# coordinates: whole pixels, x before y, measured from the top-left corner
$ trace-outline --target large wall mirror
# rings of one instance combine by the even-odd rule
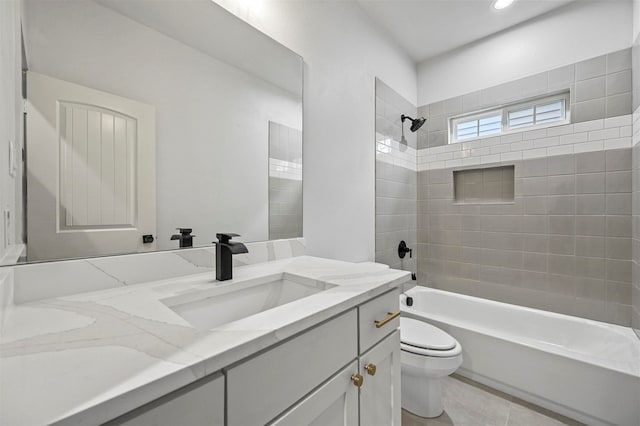
[[[21,261],[37,261],[174,249],[182,245],[207,246],[215,240],[216,232],[237,232],[245,242],[302,236],[302,58],[208,0],[23,0],[22,24],[26,94],[25,137],[25,180],[23,225],[26,231],[26,251]],[[185,238],[176,228],[190,228],[193,239]]]

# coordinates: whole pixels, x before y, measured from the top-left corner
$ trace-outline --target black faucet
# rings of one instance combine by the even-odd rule
[[[196,235],[191,235],[192,229],[190,228],[176,228],[181,234],[175,234],[171,236],[170,240],[179,240],[179,248],[193,247],[193,239]]]
[[[213,242],[216,246],[216,280],[221,281],[232,279],[232,268],[233,264],[231,255],[244,253],[248,253],[248,249],[243,243],[230,241],[232,237],[241,236],[233,233],[217,233],[218,242]]]

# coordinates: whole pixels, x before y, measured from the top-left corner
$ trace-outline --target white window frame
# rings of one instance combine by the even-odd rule
[[[467,142],[521,132],[570,124],[570,92],[566,91],[541,97],[534,98],[520,102],[508,104],[489,109],[482,110],[462,115],[453,116],[448,119],[448,124],[449,128],[448,135],[448,144]],[[554,102],[555,101],[562,101],[563,105],[564,115],[563,119],[550,122],[512,128],[508,124],[508,118],[509,112]],[[456,129],[460,122],[479,120],[494,115],[502,115],[502,121],[501,131],[490,135],[461,139],[457,139]]]
[[[502,115],[502,128],[504,128],[504,111],[500,108],[486,111],[473,113],[468,115],[453,117],[449,119],[450,132],[449,133],[449,139],[450,143],[458,143],[491,137],[499,136],[503,133],[502,131],[490,135],[461,139],[457,139],[457,134],[456,132],[457,126],[460,122],[473,121],[477,121],[491,116]]]

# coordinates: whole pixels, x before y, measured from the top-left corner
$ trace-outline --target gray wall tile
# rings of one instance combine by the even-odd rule
[[[606,158],[606,171],[610,171],[631,170],[632,162],[632,157],[627,149],[623,149],[619,150],[610,150],[605,152]]]
[[[572,122],[580,122],[601,119],[605,117],[605,98],[600,98],[574,104],[572,108]]]
[[[606,217],[606,235],[612,237],[629,237],[632,233],[632,225],[631,216],[626,215],[616,216],[610,216],[612,215]]]
[[[482,108],[481,97],[481,92],[477,91],[469,94],[464,95],[462,98],[462,107],[464,113],[471,112],[478,110]]]
[[[630,193],[632,188],[631,187],[631,173],[630,169],[625,171],[606,172],[606,193]]]
[[[593,257],[604,258],[605,254],[605,248],[604,243],[605,239],[602,237],[597,237],[581,236],[579,235],[575,237],[575,255],[580,256]]]
[[[606,194],[606,213],[609,215],[630,215],[632,207],[631,202],[631,193],[622,193],[618,194]]]
[[[602,172],[606,170],[605,156],[605,152],[601,151],[595,151],[597,152],[580,153],[575,156],[576,166],[576,173],[587,173]]]
[[[606,67],[606,73],[613,73],[624,70],[631,69],[632,67],[632,54],[631,49],[626,49],[619,51],[608,54],[606,58],[607,62]]]
[[[606,78],[606,95],[608,96],[632,92],[632,82],[631,69],[612,74],[608,74]]]
[[[591,173],[589,174],[580,174],[576,175],[576,194],[601,194],[605,192],[605,173]]]
[[[605,194],[590,194],[588,195],[576,195],[576,215],[605,215]]]
[[[605,245],[606,257],[609,259],[631,260],[631,238],[619,238],[607,237]]]
[[[448,99],[443,102],[443,114],[448,115],[454,115],[462,113],[463,109],[463,103],[462,96]]]
[[[548,76],[548,83],[551,88],[567,87],[575,81],[575,65],[572,64],[567,66],[556,69],[549,71]]]
[[[632,98],[631,93],[626,93],[622,94],[609,96],[606,99],[606,113],[605,118],[613,117],[630,114],[632,111]]]
[[[595,215],[593,216],[576,216],[576,235],[589,236],[605,236],[605,215]]]
[[[548,175],[554,175],[575,174],[575,159],[574,155],[565,155],[561,156],[556,156],[547,158],[548,166]]]
[[[606,71],[606,54],[592,59],[580,62],[576,64],[576,81],[584,80],[600,76],[605,75]]]
[[[606,81],[604,75],[600,77],[594,78],[587,80],[577,82],[575,86],[575,97],[574,95],[575,102],[581,102],[596,99],[603,98],[606,93],[606,89],[605,81]]]

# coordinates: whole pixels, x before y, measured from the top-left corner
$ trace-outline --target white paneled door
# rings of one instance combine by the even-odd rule
[[[27,253],[29,261],[135,252],[155,249],[155,243],[143,243],[143,235],[156,235],[155,190],[155,108],[149,105],[29,71],[27,78]]]

